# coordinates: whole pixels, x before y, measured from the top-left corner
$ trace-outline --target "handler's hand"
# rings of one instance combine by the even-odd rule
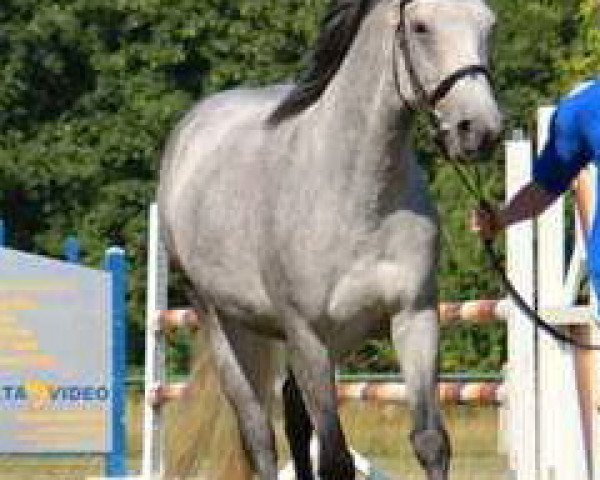
[[[470,219],[470,227],[471,231],[476,232],[485,240],[492,240],[504,227],[497,211],[490,209],[484,209],[480,208],[471,212]]]

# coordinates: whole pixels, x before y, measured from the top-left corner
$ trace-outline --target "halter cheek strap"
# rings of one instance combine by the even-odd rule
[[[437,105],[450,91],[458,81],[469,76],[482,75],[491,83],[491,75],[487,66],[480,64],[476,64],[468,65],[457,70],[443,79],[435,89],[431,92],[427,92],[415,68],[415,64],[412,59],[408,35],[408,23],[406,17],[406,8],[413,0],[402,0],[400,7],[400,14],[399,21],[393,45],[394,45],[393,59],[394,79],[398,93],[402,98],[398,76],[397,59],[397,54],[396,50],[398,43],[404,59],[405,67],[409,77],[411,85],[416,97],[416,101],[417,105],[410,105],[413,109],[419,105],[428,109],[434,118],[436,118],[434,113]]]

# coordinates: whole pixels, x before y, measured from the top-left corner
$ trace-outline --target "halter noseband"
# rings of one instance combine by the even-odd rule
[[[406,8],[413,0],[402,0],[400,6],[400,20],[396,32],[398,38],[394,40],[394,51],[393,56],[394,68],[394,79],[398,93],[402,98],[398,76],[397,59],[395,50],[398,40],[404,59],[405,66],[414,92],[417,98],[417,103],[428,109],[435,119],[436,117],[434,113],[437,105],[449,92],[460,79],[470,76],[483,74],[491,84],[491,74],[487,66],[480,64],[476,64],[468,65],[457,70],[442,80],[432,93],[428,93],[421,81],[415,69],[411,54],[407,30],[408,26],[406,19]]]

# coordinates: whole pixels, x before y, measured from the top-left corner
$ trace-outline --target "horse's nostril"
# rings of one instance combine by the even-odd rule
[[[463,133],[467,133],[471,131],[472,125],[472,124],[471,120],[466,119],[459,122],[457,127],[458,127],[459,132]]]
[[[481,144],[481,149],[486,150],[493,148],[496,142],[497,137],[495,136],[493,132],[489,131],[487,131],[482,135]]]

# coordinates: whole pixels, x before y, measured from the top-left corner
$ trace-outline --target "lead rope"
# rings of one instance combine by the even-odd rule
[[[499,256],[494,247],[492,240],[481,239],[489,263],[492,268],[499,276],[504,287],[516,305],[535,326],[548,334],[554,339],[566,344],[573,346],[577,349],[591,351],[600,351],[600,345],[591,344],[580,341],[566,334],[556,327],[550,324],[540,317],[538,313],[530,306],[526,302],[514,286],[508,277]],[[476,200],[482,210],[486,210],[493,213],[492,205],[486,200],[481,183],[481,176],[478,168],[475,166],[476,174],[476,180],[473,182],[461,166],[456,162],[448,158],[444,151],[444,155],[451,164],[456,172],[463,186],[470,196]]]

